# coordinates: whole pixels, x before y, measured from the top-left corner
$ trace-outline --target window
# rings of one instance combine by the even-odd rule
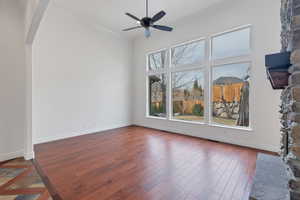
[[[214,123],[229,126],[249,127],[250,120],[249,119],[249,109],[250,77],[250,68],[251,64],[250,51],[250,27],[245,28],[233,31],[212,37],[212,64],[211,68],[212,80],[212,96],[211,100],[212,112],[211,122]]]
[[[171,104],[172,110],[172,119],[188,121],[204,122],[204,75],[202,70],[205,59],[205,40],[199,40],[197,41],[191,42],[171,48],[171,58],[172,68],[171,72],[172,100]]]
[[[174,119],[190,121],[204,121],[204,76],[202,70],[194,70],[192,71],[176,72],[172,74],[172,95],[173,117]]]
[[[238,56],[248,55],[250,52],[250,28],[247,28],[239,30],[223,34],[217,36],[212,39],[212,58],[215,59],[220,59]]]
[[[166,50],[162,50],[157,52],[149,54],[148,57],[148,73],[147,77],[148,81],[148,115],[154,117],[166,118],[167,114],[167,101],[166,103],[167,95],[167,79],[165,70],[167,62],[167,52]]]
[[[212,71],[213,90],[212,91],[213,96],[212,101],[212,118],[213,122],[230,126],[249,126],[249,86],[250,88],[249,80],[250,76],[249,73],[250,67],[249,63],[243,63],[239,64],[233,64],[218,66],[214,67]]]
[[[158,70],[164,68],[165,68],[166,62],[166,53],[165,51],[161,51],[159,52],[153,53],[149,55],[148,60],[149,64],[148,62],[149,69],[147,70]]]
[[[250,92],[251,86],[250,82],[251,74],[251,26],[246,26],[223,33],[211,36],[210,39],[202,39],[174,46],[164,50],[148,54],[147,63],[148,97],[147,102],[148,116],[163,118],[170,120],[179,120],[185,122],[205,123],[211,125],[217,125],[235,127],[243,127],[248,128],[250,125]]]
[[[149,78],[149,112],[150,116],[162,117],[166,117],[166,78],[164,74],[160,74],[162,75],[150,75]]]
[[[204,62],[205,56],[205,42],[204,40],[200,40],[200,41],[190,43],[178,46],[171,49],[171,51],[172,57],[171,55],[172,65],[175,66],[185,65],[192,64],[200,64]]]

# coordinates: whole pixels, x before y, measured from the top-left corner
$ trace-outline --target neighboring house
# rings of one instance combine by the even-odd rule
[[[239,102],[241,97],[241,90],[244,84],[244,82],[243,80],[236,77],[220,77],[213,82],[213,102],[222,102],[223,98],[226,102],[230,103],[233,102]]]

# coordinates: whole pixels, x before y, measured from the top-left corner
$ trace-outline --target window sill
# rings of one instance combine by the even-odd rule
[[[237,130],[245,131],[249,132],[253,132],[253,129],[249,127],[231,126],[224,125],[213,123],[207,123],[203,121],[203,122],[194,121],[180,120],[171,118],[171,119],[159,117],[151,116],[146,116],[146,118],[151,119],[161,120],[175,122],[183,123],[188,124],[201,125],[205,125],[209,127],[214,127],[230,129]]]
[[[165,117],[159,117],[146,115],[146,118],[152,119],[165,120],[169,120]]]
[[[253,131],[253,129],[249,127],[234,126],[230,126],[213,123],[209,123],[211,124],[207,124],[208,126],[215,127],[224,128],[237,130],[241,130],[251,132]]]
[[[175,119],[171,118],[173,119],[169,119],[169,121],[178,122],[180,122],[190,124],[206,125],[208,124],[206,123],[203,121],[204,122],[197,121],[193,121],[181,120]]]

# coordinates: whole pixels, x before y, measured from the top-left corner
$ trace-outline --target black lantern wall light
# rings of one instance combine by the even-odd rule
[[[265,56],[265,61],[268,79],[270,80],[273,89],[283,89],[288,85],[288,81],[290,74],[287,69],[291,66],[290,59],[290,52],[283,52],[281,53],[271,54]]]

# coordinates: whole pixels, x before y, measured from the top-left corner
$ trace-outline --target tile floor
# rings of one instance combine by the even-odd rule
[[[31,161],[26,161],[22,158],[19,158],[5,162],[0,163],[0,200],[53,200],[50,196],[48,191],[42,181],[42,180],[33,165]]]

